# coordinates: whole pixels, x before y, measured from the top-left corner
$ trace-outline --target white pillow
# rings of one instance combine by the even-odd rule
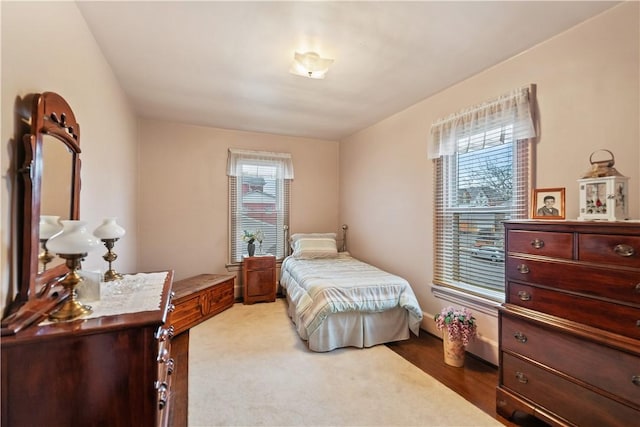
[[[291,236],[291,240],[292,244],[296,242],[298,240],[302,238],[331,238],[335,240],[336,238],[336,233],[296,233]]]
[[[335,234],[334,237],[299,237],[294,240],[292,247],[293,247],[293,257],[299,259],[333,258],[338,256]]]

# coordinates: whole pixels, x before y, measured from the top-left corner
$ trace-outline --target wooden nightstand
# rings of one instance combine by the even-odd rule
[[[275,256],[271,255],[264,255],[262,256],[244,257],[242,269],[243,275],[243,304],[252,304],[256,302],[273,302],[276,298],[276,265]]]

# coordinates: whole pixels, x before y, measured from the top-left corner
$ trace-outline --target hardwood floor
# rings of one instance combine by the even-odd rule
[[[442,340],[422,330],[419,337],[412,335],[410,340],[387,344],[388,347],[421,369],[506,426],[546,427],[548,425],[532,417],[522,417],[515,420],[508,420],[496,413],[495,402],[495,391],[498,380],[498,368],[468,354],[463,368],[450,367],[444,363]]]

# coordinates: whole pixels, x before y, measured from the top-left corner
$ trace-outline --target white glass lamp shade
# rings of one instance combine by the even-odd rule
[[[117,218],[113,217],[105,218],[103,222],[99,227],[94,230],[94,236],[100,239],[118,239],[124,236],[127,231],[115,222]]]
[[[39,229],[39,240],[47,240],[62,230],[62,226],[59,220],[60,216],[44,215],[40,216]]]
[[[68,255],[75,254],[83,254],[102,246],[101,242],[86,229],[86,221],[76,220],[62,220],[62,231],[50,238],[47,243],[47,247],[49,251],[58,254]]]

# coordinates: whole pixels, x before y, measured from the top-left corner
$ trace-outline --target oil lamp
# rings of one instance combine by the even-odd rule
[[[111,281],[122,279],[122,274],[116,272],[112,267],[112,262],[117,259],[117,255],[112,251],[116,241],[125,235],[125,229],[116,223],[116,218],[112,217],[104,219],[103,224],[94,230],[94,236],[101,239],[107,249],[107,253],[103,257],[104,260],[108,262],[109,269],[105,272],[103,280],[106,282]]]
[[[80,316],[92,312],[91,307],[83,304],[77,299],[77,286],[84,280],[78,272],[81,266],[81,260],[87,256],[88,252],[97,248],[100,244],[99,240],[86,230],[86,221],[74,220],[61,220],[62,230],[47,240],[47,249],[66,260],[66,266],[69,271],[60,282],[63,287],[69,291],[69,296],[59,309],[50,314],[50,319],[60,321],[71,320]]]

